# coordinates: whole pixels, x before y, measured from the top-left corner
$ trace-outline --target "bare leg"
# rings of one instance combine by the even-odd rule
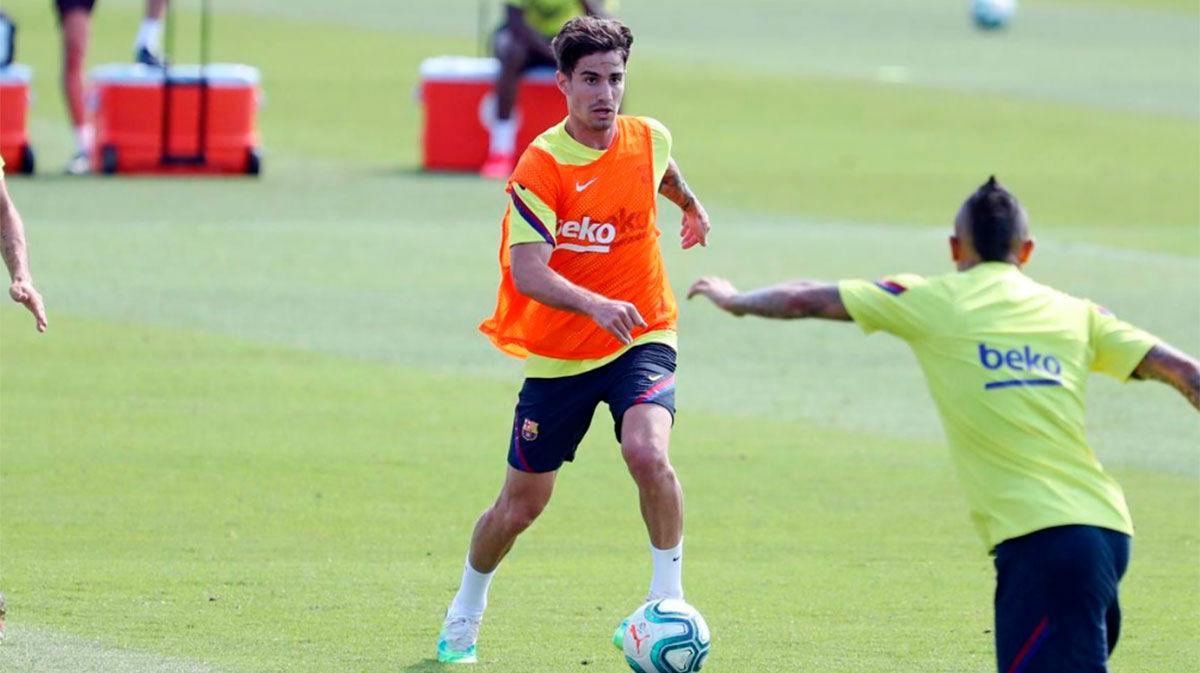
[[[146,7],[145,18],[153,20],[161,20],[163,16],[168,0],[147,0]]]
[[[89,42],[91,14],[84,9],[73,9],[62,16],[63,54],[62,84],[69,114],[73,127],[77,129],[86,124],[85,103],[84,64]]]
[[[487,606],[487,595],[493,573],[500,562],[512,547],[518,535],[531,525],[544,508],[551,495],[555,479],[555,472],[536,474],[521,472],[509,467],[505,483],[494,505],[481,516],[474,529],[468,561],[464,568],[462,582],[448,610],[442,636],[457,650],[461,651],[474,644],[480,621]]]
[[[668,456],[672,418],[670,412],[657,404],[638,404],[625,411],[622,423],[622,453],[631,474],[639,489],[641,511],[653,546],[658,549],[671,549],[682,541],[683,519],[683,497],[682,490]]]
[[[529,49],[526,44],[511,36],[509,32],[505,31],[498,36],[496,54],[501,66],[496,82],[495,88],[497,112],[497,119],[502,120],[510,119],[516,101],[521,73],[529,56]]]
[[[469,560],[472,567],[480,573],[492,573],[512,547],[518,535],[530,526],[544,509],[552,493],[557,472],[539,473],[524,473],[509,467],[505,483],[495,503],[480,518],[475,527],[472,539]]]
[[[506,179],[514,168],[518,129],[517,122],[513,117],[521,74],[529,55],[528,44],[513,36],[513,31],[504,28],[495,35],[495,53],[501,64],[495,85],[496,116],[489,124],[489,139],[487,159],[479,171],[483,177],[495,179]]]

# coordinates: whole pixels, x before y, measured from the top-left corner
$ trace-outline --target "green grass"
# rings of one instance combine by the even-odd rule
[[[1193,255],[1200,253],[1200,200],[1186,197],[1200,181],[1200,130],[1193,119],[1165,118],[1060,105],[1021,98],[751,71],[733,62],[689,76],[675,61],[633,61],[629,111],[660,116],[675,133],[680,166],[707,199],[745,211],[813,216],[829,219],[948,227],[960,196],[995,173],[1024,198],[1039,236]],[[417,85],[416,64],[427,54],[472,52],[470,38],[427,37],[286,19],[217,15],[215,58],[250,62],[262,69],[267,97],[262,116],[269,172],[274,167],[272,152],[284,151],[379,166],[412,165],[418,161],[420,106],[411,98]],[[93,63],[124,59],[131,37],[119,27],[136,24],[136,12],[112,9],[97,14]],[[38,11],[22,27],[32,63],[54,63],[55,41],[49,12]],[[60,94],[50,68],[38,67],[35,91],[43,118],[58,118]],[[43,164],[53,171],[65,155],[66,131],[39,124],[37,138],[50,140]],[[680,104],[697,94],[698,81],[709,95],[704,106]],[[303,49],[279,50],[283,43],[306,45]],[[182,54],[191,48],[180,28]]]
[[[1052,0],[1052,2],[1065,5],[1082,5],[1124,7],[1134,9],[1169,10],[1194,13],[1200,10],[1200,4],[1195,0]]]
[[[121,648],[150,649],[232,670],[283,671],[299,658],[305,670],[423,670],[442,605],[450,597],[472,519],[497,487],[511,385],[328,357],[192,333],[67,318],[45,337],[34,336],[20,313],[3,311],[5,448],[3,477],[5,585],[16,624],[26,620]],[[688,490],[688,586],[691,599],[706,610],[717,638],[713,670],[989,670],[989,567],[962,514],[963,504],[941,447],[813,426],[687,413],[675,436],[675,461]],[[554,504],[498,575],[482,651],[491,671],[566,670],[587,659],[600,671],[619,671],[622,665],[607,649],[605,634],[644,589],[646,557],[632,486],[607,433],[594,433],[563,477]],[[1194,522],[1177,514],[1200,505],[1192,479],[1126,469],[1120,473],[1139,521],[1138,555],[1125,590],[1128,619],[1119,670],[1170,670],[1193,654],[1186,646],[1197,609]],[[1153,606],[1170,602],[1177,618],[1151,621]],[[4,645],[4,656],[22,656],[20,638]]]
[[[421,3],[256,0],[217,15],[216,58],[256,64],[264,72],[266,173],[261,180],[9,180],[29,229],[35,275],[50,307],[51,331],[39,337],[19,308],[0,308],[0,587],[9,597],[10,638],[0,648],[0,670],[259,673],[270,671],[427,671],[441,614],[454,589],[472,522],[498,489],[519,369],[473,331],[494,297],[499,185],[416,171],[421,108],[410,99],[420,58],[473,50],[473,2]],[[1170,13],[1085,3],[1027,4],[1009,41],[982,41],[932,1],[886,11],[889,21],[849,22],[855,3],[813,2],[806,16],[767,22],[766,0],[714,4],[667,1],[626,7],[640,38],[631,71],[629,111],[661,117],[674,131],[678,160],[715,217],[713,247],[684,253],[663,237],[676,290],[700,273],[721,272],[748,286],[791,276],[837,277],[948,270],[943,236],[958,199],[993,170],[1013,186],[1031,211],[1040,244],[1031,275],[1099,302],[1193,353],[1200,352],[1200,134],[1191,107],[1194,36],[1180,38]],[[713,670],[991,671],[991,567],[972,532],[918,368],[902,344],[842,326],[725,320],[706,306],[683,306],[680,411],[672,452],[688,496],[686,588],[715,630]],[[622,671],[605,639],[643,593],[649,566],[634,494],[602,416],[541,519],[497,577],[481,648],[486,671]],[[1185,403],[1164,386],[1096,381],[1089,395],[1089,437],[1126,490],[1139,531],[1122,598],[1126,623],[1113,671],[1185,671],[1200,657],[1200,427]],[[56,79],[57,35],[46,3],[22,0],[4,5],[21,23],[21,56],[36,69],[33,137],[49,172],[69,151]],[[141,0],[106,0],[97,11],[92,63],[126,59]],[[880,54],[896,47],[914,74],[908,86],[877,82]],[[967,47],[996,77],[983,79],[948,54]],[[1103,75],[1070,64],[1101,63]]]

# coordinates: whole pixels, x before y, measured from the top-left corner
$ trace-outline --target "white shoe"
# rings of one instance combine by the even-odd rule
[[[74,154],[64,168],[64,173],[71,175],[86,175],[91,173],[91,166],[90,159],[87,153],[81,151]]]
[[[476,663],[476,644],[481,624],[481,617],[459,616],[447,616],[444,623],[438,642],[438,661],[444,663],[458,663],[467,664]]]

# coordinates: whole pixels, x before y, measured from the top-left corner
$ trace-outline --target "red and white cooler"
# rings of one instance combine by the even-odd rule
[[[256,68],[238,64],[223,64],[170,66],[169,79],[163,69],[137,64],[111,64],[95,68],[92,73],[96,138],[92,162],[95,170],[107,173],[212,174],[259,174],[261,162],[256,119],[260,101],[260,73]]]
[[[421,64],[419,97],[425,108],[423,135],[423,167],[427,170],[478,171],[486,159],[488,151],[490,122],[495,118],[495,101],[494,88],[501,64],[494,58],[443,56],[424,60]],[[553,67],[528,70],[522,77],[513,114],[518,123],[516,150],[518,156],[534,138],[567,116],[565,99],[557,87]]]
[[[32,71],[27,65],[13,64],[0,69],[0,154],[3,158],[5,173],[17,173],[32,174],[35,169],[35,157],[29,142],[27,127],[28,113],[30,102],[30,86]]]

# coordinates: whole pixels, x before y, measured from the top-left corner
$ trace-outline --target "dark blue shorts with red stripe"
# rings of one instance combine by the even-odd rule
[[[578,375],[558,378],[527,378],[520,392],[515,414],[508,459],[509,464],[517,470],[539,473],[557,470],[566,461],[572,461],[579,444],[588,430],[597,406],[603,401],[609,406],[614,423],[614,430],[619,443],[624,413],[637,404],[656,404],[675,414],[675,383],[676,351],[665,344],[651,343],[632,348],[615,360],[599,368]]]
[[[995,599],[995,635],[999,673],[1102,673],[1107,671],[1107,661],[1118,640],[1121,619],[1118,597],[1118,584],[1128,565],[1131,545],[1129,536],[1117,531],[1087,525],[1069,525],[1045,529],[1000,543],[995,549],[997,580]]]

